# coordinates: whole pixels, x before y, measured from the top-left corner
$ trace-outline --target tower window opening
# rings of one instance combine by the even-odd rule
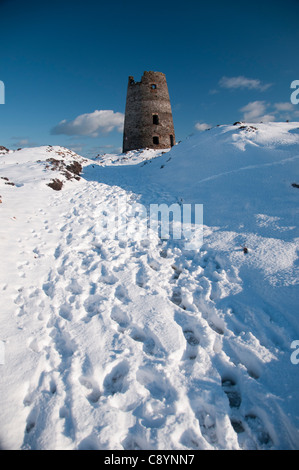
[[[173,135],[170,135],[170,143],[171,147],[174,146],[174,140]]]
[[[159,123],[159,118],[158,114],[153,114],[153,123],[154,125],[158,125]]]
[[[158,145],[159,143],[159,137],[158,136],[154,136],[153,139],[153,143],[154,145]]]
[[[152,84],[151,87],[151,89],[155,90],[156,88],[157,90],[157,85],[156,84]]]

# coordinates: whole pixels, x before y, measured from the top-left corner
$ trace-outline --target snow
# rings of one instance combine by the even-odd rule
[[[15,151],[1,150],[0,161],[1,261],[0,280],[1,302],[0,336],[6,357],[1,368],[0,447],[4,449],[175,449],[179,450],[224,449],[299,449],[298,366],[291,361],[292,343],[299,339],[298,304],[299,235],[298,230],[298,189],[291,184],[299,182],[299,123],[273,123],[263,124],[242,123],[232,126],[220,126],[193,136],[164,153],[147,149],[123,155],[104,155],[89,161],[64,148],[47,146]],[[194,227],[195,238],[199,238],[203,228],[203,246],[195,250],[187,250],[184,240],[162,239],[152,228],[146,237],[136,230],[136,208],[163,203],[204,204],[204,226]],[[108,233],[99,222],[104,214],[112,214],[114,209],[119,215],[120,224],[126,222],[128,236],[119,237],[119,226],[110,224]],[[83,166],[80,176],[66,173],[66,167],[76,162]],[[55,191],[47,184],[57,178],[63,183],[61,191]]]

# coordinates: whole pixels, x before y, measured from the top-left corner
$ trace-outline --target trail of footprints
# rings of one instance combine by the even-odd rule
[[[240,407],[242,399],[236,383],[230,378],[222,378],[222,384],[223,390],[227,397],[232,411],[231,418],[231,423],[236,433],[240,434],[245,433],[250,434],[257,447],[270,444],[271,440],[260,419],[251,413],[243,418],[236,413]],[[96,379],[82,375],[79,379],[80,384],[88,391],[86,397],[92,406],[96,406],[102,396],[126,392],[126,377],[129,371],[129,364],[125,361],[121,361],[105,376],[101,391]],[[149,332],[146,333],[132,322],[127,313],[118,305],[114,305],[111,311],[111,319],[117,323],[119,333],[129,331],[129,335],[136,343],[141,343],[145,354],[159,356],[155,341]],[[63,389],[67,383],[67,371],[70,367],[72,357],[76,348],[57,320],[53,323],[49,322],[52,328],[50,335],[54,341],[59,356],[63,358],[57,368],[64,379]],[[146,372],[139,372],[138,377],[146,387],[154,399],[162,400],[170,393],[171,387],[170,383],[166,383],[161,373],[158,380],[153,380],[146,377]],[[200,338],[193,328],[184,326],[183,332],[186,342],[186,350],[182,360],[195,360],[200,342]],[[122,285],[115,286],[118,280],[114,274],[110,274],[104,266],[101,281],[115,290],[115,298],[122,304],[126,305],[130,300],[126,288]],[[85,300],[84,307],[89,318],[99,313],[97,309],[104,297],[93,294]],[[44,407],[39,403],[37,407],[33,408],[29,414],[26,429],[26,435],[33,434],[38,416],[38,410]],[[215,444],[216,434],[213,426],[207,426],[207,420],[199,416],[199,421],[204,434],[211,444]],[[136,276],[136,284],[141,288],[145,288],[149,277],[145,267],[141,265]],[[182,300],[179,287],[174,286],[170,300],[185,311],[187,306],[182,305]],[[59,316],[68,321],[72,318],[72,309],[70,305],[65,303],[59,307]],[[162,426],[166,414],[163,409],[163,418],[156,420],[152,417],[147,417],[145,412],[143,422],[149,426]],[[67,405],[63,404],[59,407],[59,415],[61,419],[71,421],[71,411]],[[54,285],[49,280],[44,286],[44,292],[49,298],[54,298]],[[81,286],[73,281],[68,290],[75,296],[82,294]],[[173,273],[170,282],[172,286],[179,278],[182,270],[172,266]],[[57,386],[53,380],[49,386],[48,398],[56,394]],[[151,262],[150,268],[156,272],[159,268],[158,263]],[[31,403],[28,398],[23,401],[28,407]],[[218,331],[209,324],[218,334],[223,334],[223,331]],[[30,347],[38,349],[33,342]],[[28,439],[24,438],[24,448]],[[95,286],[91,286],[92,293]]]
[[[239,437],[239,443],[243,448],[256,449],[263,448],[268,449],[274,446],[271,438],[260,417],[251,412],[244,415],[239,411],[242,403],[242,396],[236,380],[230,375],[221,377],[221,384],[223,391],[227,397],[230,409],[230,419],[232,427]],[[217,282],[223,275],[226,276],[219,263],[213,256],[203,256],[201,265],[203,269],[203,273],[199,276],[208,284],[208,289],[205,289],[205,304],[202,302],[196,302],[196,294],[193,299],[195,304],[200,310],[209,327],[221,336],[225,334],[225,326],[215,313],[213,303],[221,292],[217,290]],[[200,336],[191,328],[185,328],[183,331],[187,344],[186,352],[183,358],[191,360],[196,359],[197,350],[201,342]],[[200,412],[198,417],[202,433],[212,445],[216,443],[215,426],[206,423],[206,415]],[[176,285],[173,290],[171,301],[184,310],[190,309],[188,303],[184,303],[182,296],[180,287]],[[171,281],[174,285],[179,278],[183,270],[173,265],[174,272]],[[259,379],[259,374],[251,370],[248,370],[248,375],[255,379]],[[213,290],[211,284],[216,284]],[[207,274],[210,278],[206,279]]]
[[[40,435],[47,425],[47,419],[41,416],[57,412],[61,421],[61,432],[70,440],[75,440],[75,428],[72,413],[72,398],[71,371],[76,352],[76,343],[68,331],[67,324],[73,320],[89,323],[96,316],[104,315],[105,308],[109,309],[111,322],[115,326],[118,337],[124,335],[140,346],[149,361],[153,357],[162,364],[168,359],[151,332],[135,325],[133,315],[129,315],[127,307],[131,301],[127,288],[119,279],[118,275],[129,263],[132,268],[132,281],[142,290],[153,292],[161,269],[169,275],[169,281],[165,294],[181,313],[189,313],[194,315],[189,327],[186,321],[179,323],[186,341],[186,347],[181,361],[191,368],[205,340],[201,337],[202,321],[198,323],[196,315],[199,311],[209,327],[219,336],[225,335],[225,323],[217,315],[214,304],[220,294],[216,281],[226,275],[213,255],[205,255],[200,262],[192,264],[192,260],[187,260],[180,251],[174,263],[172,252],[168,253],[167,247],[159,248],[159,256],[153,259],[141,245],[134,252],[134,247],[121,259],[117,259],[115,248],[127,248],[126,242],[119,242],[118,247],[104,243],[92,244],[93,249],[77,253],[75,258],[68,249],[75,243],[70,222],[61,227],[61,233],[65,235],[64,241],[55,249],[54,256],[58,268],[50,271],[40,290],[31,286],[30,305],[25,305],[21,287],[15,300],[20,318],[24,313],[24,307],[36,312],[37,319],[46,324],[48,333],[41,342],[33,338],[29,345],[32,350],[41,353],[48,358],[49,370],[42,370],[36,379],[36,386],[32,382],[24,399],[24,405],[30,409],[25,430],[23,448],[38,448]],[[151,374],[141,364],[136,373],[136,378],[148,391],[156,408],[151,414],[143,404],[139,417],[145,427],[156,429],[163,426],[167,415],[175,413],[176,392],[168,378],[154,366]],[[222,378],[221,386],[229,404],[231,425],[240,438],[240,444],[260,448],[271,448],[271,439],[260,418],[252,413],[243,415],[240,411],[242,398],[237,382],[230,376]],[[100,383],[92,371],[86,371],[83,366],[78,379],[82,392],[92,408],[100,406],[101,400],[126,392],[129,386],[130,365],[121,352],[113,358],[115,364],[104,376]],[[217,446],[217,435],[213,419],[200,408],[196,413],[202,434],[209,444]],[[197,438],[191,431],[180,439],[188,447],[195,448],[199,446]],[[138,448],[138,443],[131,432],[123,442],[124,448]],[[185,295],[184,287],[188,281],[192,287],[192,298]],[[112,290],[115,301],[112,307],[109,303]],[[90,232],[84,235],[92,241],[95,236]],[[110,260],[114,260],[113,270],[109,269]],[[20,265],[21,277],[26,266]],[[89,280],[82,286],[80,278]]]

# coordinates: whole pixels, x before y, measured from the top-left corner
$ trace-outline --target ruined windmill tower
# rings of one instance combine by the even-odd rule
[[[150,71],[145,71],[140,82],[135,82],[132,76],[129,77],[127,93],[123,140],[123,152],[136,149],[148,148],[159,149],[166,149],[172,147],[175,143],[175,137],[172,114],[166,78],[163,73]]]

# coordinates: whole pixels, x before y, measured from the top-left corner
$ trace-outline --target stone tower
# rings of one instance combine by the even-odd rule
[[[175,143],[175,137],[172,114],[166,78],[163,73],[150,71],[145,71],[140,82],[135,82],[132,76],[129,77],[126,103],[123,142],[123,152],[136,149],[148,148],[159,149],[166,149],[172,147]]]

